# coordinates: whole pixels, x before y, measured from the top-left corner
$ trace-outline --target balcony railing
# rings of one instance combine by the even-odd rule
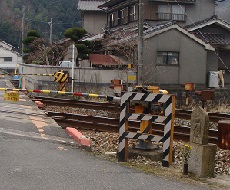
[[[158,11],[157,16],[158,20],[172,20],[185,22],[187,20],[187,16],[184,14],[179,14],[165,13],[159,13]]]

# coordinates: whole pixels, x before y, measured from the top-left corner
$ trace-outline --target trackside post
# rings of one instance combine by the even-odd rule
[[[128,157],[128,139],[147,140],[153,142],[163,142],[163,153],[162,166],[167,167],[172,164],[172,150],[173,138],[174,128],[175,106],[175,95],[165,94],[161,94],[146,92],[147,93],[129,92],[123,94],[121,98],[120,107],[121,107],[120,116],[119,142],[118,147],[118,161],[122,162],[126,162]],[[150,121],[151,122],[164,124],[164,136],[159,136],[145,133],[137,132],[132,132],[128,131],[128,120]],[[135,113],[129,113],[129,105],[131,101],[142,101],[155,103],[158,102],[163,104],[164,110],[164,115],[155,115],[140,113],[139,114]]]

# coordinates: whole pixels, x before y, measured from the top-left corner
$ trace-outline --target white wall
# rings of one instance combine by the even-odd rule
[[[15,52],[2,48],[0,48],[0,68],[6,68],[13,69],[15,68],[17,64],[22,63],[22,57],[18,56],[19,55]],[[4,57],[12,57],[12,61],[4,61]]]
[[[127,75],[126,71],[122,70],[106,70],[91,68],[75,68],[74,73],[74,78],[77,84],[78,83],[95,84],[102,85],[107,84],[107,87],[111,82],[111,80],[118,79],[126,81],[127,77]],[[54,66],[40,65],[24,64],[20,64],[19,67],[19,73],[28,74],[53,74],[61,69],[60,67]],[[32,89],[36,89],[39,85],[44,84],[44,87],[45,86],[44,82],[47,81],[47,85],[48,85],[54,81],[54,77],[44,76],[25,76],[26,82],[26,88]],[[68,70],[70,77],[72,72],[71,68],[63,68],[63,70]]]

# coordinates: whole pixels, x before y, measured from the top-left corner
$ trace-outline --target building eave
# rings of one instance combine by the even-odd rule
[[[184,27],[189,31],[189,32],[200,29],[206,26],[209,26],[213,24],[216,24],[220,26],[225,29],[229,30],[230,32],[230,24],[223,20],[216,18],[218,17],[213,16],[212,18],[205,20],[201,21],[198,23],[194,23],[193,25]]]
[[[98,8],[99,6],[106,2],[106,0],[98,1],[94,0],[96,1],[91,1],[83,0],[85,1],[79,0],[78,4],[77,5],[77,9],[81,11],[101,11],[99,12],[103,11],[102,9]]]

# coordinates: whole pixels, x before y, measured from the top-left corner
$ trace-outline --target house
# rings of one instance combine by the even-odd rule
[[[12,70],[16,68],[17,64],[22,63],[22,58],[20,54],[18,52],[14,51],[13,52],[13,47],[9,44],[3,41],[0,41],[0,68],[3,69]]]
[[[153,25],[155,25],[164,21],[168,21],[172,20],[177,21],[179,25],[186,25],[191,24],[195,22],[209,18],[215,13],[215,0],[203,1],[205,0],[142,0],[144,12],[143,17],[144,20],[147,21]],[[138,20],[138,14],[139,10],[138,6],[139,0],[110,0],[103,4],[98,7],[104,9],[107,14],[108,26],[110,28],[125,25],[131,24],[135,24]]]
[[[143,50],[143,83],[147,84],[176,86],[180,86],[185,83],[194,83],[202,88],[207,87],[218,87],[209,82],[213,79],[212,72],[217,73],[214,80],[218,83],[218,70],[225,70],[225,76],[229,75],[229,24],[223,21],[219,20],[214,16],[215,10],[215,1],[191,0],[143,0],[144,15]],[[103,41],[105,51],[113,52],[113,54],[124,56],[125,54],[133,64],[137,64],[137,52],[138,48],[137,44],[138,30],[138,0],[128,0],[124,1],[118,0],[110,0],[98,7],[103,8],[107,14],[107,17],[109,29],[105,34]],[[216,42],[215,40],[217,36],[220,41]],[[230,83],[228,79],[225,83]]]
[[[230,24],[222,20],[217,18],[217,16],[212,16],[214,17],[197,22],[192,25],[185,26],[188,31],[204,41],[205,42],[211,45],[215,48],[215,55],[213,59],[217,59],[218,65],[218,70],[220,70],[224,71],[224,75],[225,81],[226,83],[230,83]]]
[[[128,63],[125,62],[125,61],[118,57],[113,55],[94,54],[89,54],[89,59],[91,67],[97,68],[112,69],[118,69],[127,68]]]
[[[155,26],[145,25],[143,53],[143,84],[171,85],[175,86],[190,82],[200,85],[206,84],[208,71],[218,71],[218,64],[211,58],[215,57],[215,48],[210,45],[211,44],[206,43],[180,26],[173,22],[168,23]],[[122,30],[117,30],[110,34],[108,38],[108,44],[104,46],[110,50],[114,48],[116,52],[121,54],[124,51],[129,57],[132,51],[137,51],[137,38],[138,34],[137,28],[129,27]],[[137,58],[131,62],[137,65]],[[135,54],[131,58],[136,57],[137,53]]]
[[[103,32],[107,22],[106,17],[106,13],[102,10],[98,8],[98,6],[106,2],[106,0],[79,0],[78,3],[78,10],[80,10],[82,19],[82,27],[90,34],[97,34]]]

